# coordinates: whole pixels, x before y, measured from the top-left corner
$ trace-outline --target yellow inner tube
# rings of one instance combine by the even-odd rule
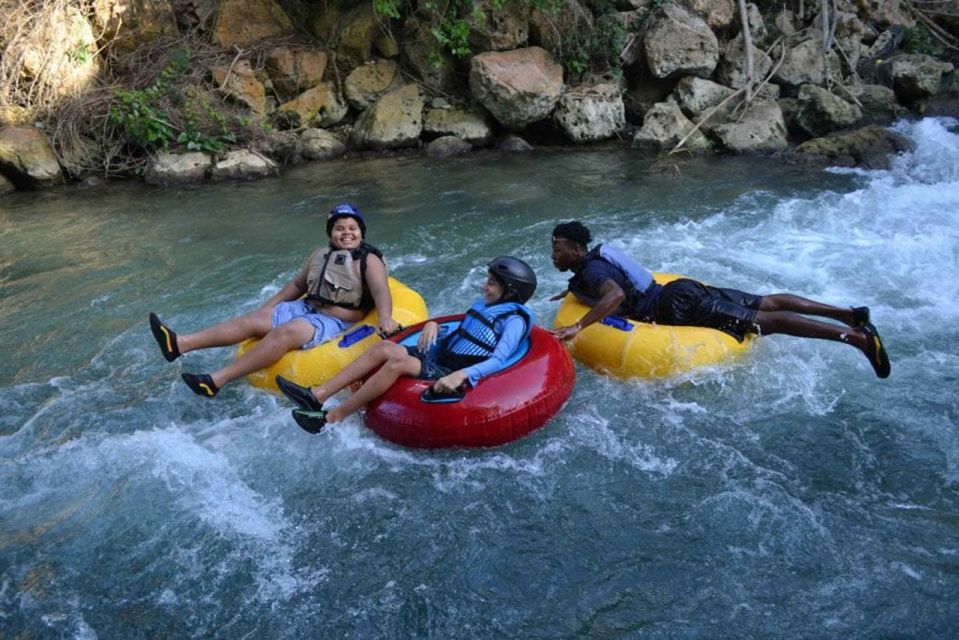
[[[628,320],[633,330],[625,331],[597,322],[583,330],[569,344],[573,357],[592,369],[620,378],[661,378],[684,372],[697,367],[712,365],[739,356],[749,347],[751,336],[741,343],[727,333],[709,328],[659,325]],[[576,323],[590,309],[569,293],[564,299],[554,320],[554,327],[568,326]],[[673,274],[655,273],[654,277],[657,283],[663,284],[684,276]]]
[[[271,391],[277,391],[275,376],[281,375],[302,385],[317,385],[326,382],[348,364],[382,339],[375,332],[347,347],[339,347],[340,338],[363,324],[376,328],[378,324],[378,315],[375,309],[360,321],[350,327],[343,333],[329,341],[308,350],[296,350],[288,352],[278,361],[269,367],[248,375],[247,379],[252,385]],[[400,325],[408,326],[425,321],[428,317],[427,305],[419,294],[390,276],[388,283],[392,297],[393,317]],[[236,358],[240,357],[257,343],[258,339],[249,339],[238,345]]]

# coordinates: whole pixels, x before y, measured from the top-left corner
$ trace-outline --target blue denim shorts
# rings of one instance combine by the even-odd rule
[[[272,318],[272,327],[274,328],[297,319],[307,320],[314,328],[314,334],[312,339],[299,348],[308,349],[328,341],[347,328],[351,324],[337,318],[316,311],[302,299],[278,303],[274,308]]]

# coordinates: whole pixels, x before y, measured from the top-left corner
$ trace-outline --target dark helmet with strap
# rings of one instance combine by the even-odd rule
[[[333,227],[336,220],[346,217],[350,217],[356,220],[359,227],[364,238],[366,237],[366,230],[365,221],[359,209],[348,203],[340,203],[331,209],[329,213],[326,226],[326,231],[329,238],[331,236]]]
[[[517,258],[510,256],[500,256],[489,263],[488,268],[489,272],[502,282],[506,289],[506,297],[523,304],[534,294],[537,284],[537,279],[534,271],[528,264]]]

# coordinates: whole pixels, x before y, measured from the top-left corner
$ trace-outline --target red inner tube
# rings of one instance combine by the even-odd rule
[[[383,395],[368,405],[365,415],[366,424],[381,437],[404,446],[424,448],[473,447],[497,446],[517,439],[542,426],[560,409],[570,396],[575,382],[575,370],[571,357],[564,346],[543,329],[533,326],[528,353],[514,365],[481,381],[457,403],[430,403],[422,401],[420,396],[433,382],[410,378],[401,378]],[[421,329],[424,323],[420,323],[389,339],[397,343]],[[432,319],[438,323],[463,320],[462,314]]]

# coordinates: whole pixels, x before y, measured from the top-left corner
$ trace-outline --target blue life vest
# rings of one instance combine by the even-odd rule
[[[519,315],[525,322],[524,340],[529,336],[533,325],[533,312],[529,307],[515,302],[495,303],[487,306],[482,300],[478,300],[470,307],[459,326],[445,338],[438,345],[437,361],[450,368],[458,370],[488,359],[492,356],[503,332],[504,320],[511,315]]]
[[[638,293],[644,293],[650,288],[654,281],[652,273],[624,252],[608,244],[600,244],[592,250],[599,256],[621,270]]]

